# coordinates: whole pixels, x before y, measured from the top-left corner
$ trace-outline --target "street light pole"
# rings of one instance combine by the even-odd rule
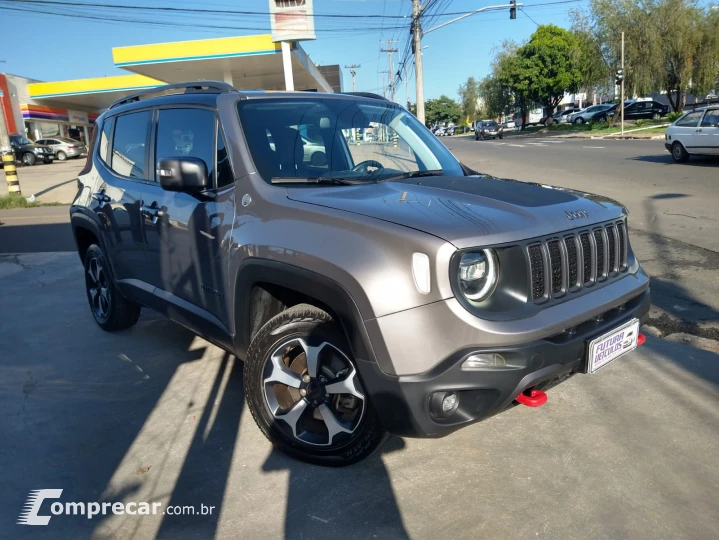
[[[486,6],[473,11],[441,24],[422,32],[420,19],[422,8],[418,0],[412,0],[413,8],[413,18],[412,25],[415,65],[415,80],[417,105],[417,117],[423,124],[425,120],[424,94],[423,83],[423,78],[421,44],[421,38],[425,35],[453,23],[481,12],[504,9],[510,8],[510,18],[516,18],[516,8],[520,8],[524,5],[513,1],[508,4],[490,6]]]
[[[417,117],[421,123],[425,124],[425,105],[424,100],[423,77],[422,55],[421,40],[422,34],[420,18],[421,14],[421,8],[419,0],[412,0],[413,10],[412,30],[413,38],[413,46],[415,65],[416,106]]]
[[[624,95],[625,97],[624,90],[624,77],[622,77],[621,84],[621,100],[620,104],[621,110],[621,134],[624,135]],[[624,74],[624,32],[622,32],[621,57],[621,64],[622,74]]]

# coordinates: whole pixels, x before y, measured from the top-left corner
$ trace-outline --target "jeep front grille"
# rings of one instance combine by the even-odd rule
[[[575,293],[595,283],[614,278],[627,269],[627,245],[625,222],[612,222],[585,230],[574,231],[549,237],[529,244],[527,249],[532,301],[539,302],[561,297],[568,293]]]

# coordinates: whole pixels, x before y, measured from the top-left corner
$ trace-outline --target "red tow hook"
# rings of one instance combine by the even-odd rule
[[[517,402],[523,405],[530,407],[538,407],[546,403],[548,398],[547,394],[542,391],[533,389],[528,393],[521,393],[515,398]]]
[[[644,344],[646,340],[646,335],[641,333],[639,333],[637,339],[637,346],[640,346]]]

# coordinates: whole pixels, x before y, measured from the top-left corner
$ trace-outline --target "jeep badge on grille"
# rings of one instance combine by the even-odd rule
[[[579,210],[577,211],[565,211],[566,215],[567,215],[568,219],[572,220],[579,219],[583,218],[588,219],[588,213],[584,210]]]

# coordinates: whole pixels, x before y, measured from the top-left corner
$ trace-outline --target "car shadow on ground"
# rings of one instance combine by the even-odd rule
[[[0,253],[62,252],[76,250],[71,226],[69,222],[64,223],[38,224],[15,226],[15,221],[10,219],[14,217],[10,213],[23,211],[5,211],[0,218]]]
[[[675,163],[671,155],[668,153],[661,155],[651,155],[637,156],[626,158],[630,160],[669,165],[682,166],[711,167],[719,166],[719,157],[709,156],[691,156],[687,162],[679,164]]]

